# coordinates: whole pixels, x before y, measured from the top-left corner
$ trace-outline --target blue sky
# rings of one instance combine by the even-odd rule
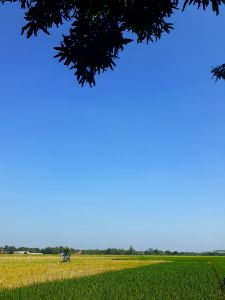
[[[0,100],[0,244],[24,245],[40,247],[50,245],[67,245],[77,248],[87,248],[128,247],[132,244],[137,249],[155,248],[175,250],[199,251],[225,248],[225,83],[211,81],[210,66],[225,62],[224,11],[219,17],[190,8],[183,15],[180,11],[171,19],[175,24],[175,30],[159,42],[148,46],[132,44],[121,54],[116,71],[106,73],[97,78],[97,86],[93,88],[78,86],[71,72],[52,58],[54,54],[53,46],[59,44],[61,31],[53,31],[50,37],[40,34],[38,38],[27,40],[19,34],[24,19],[16,6],[8,5],[0,8],[0,33],[1,37],[0,74],[1,83]]]

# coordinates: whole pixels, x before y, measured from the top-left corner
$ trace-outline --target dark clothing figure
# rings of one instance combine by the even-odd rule
[[[68,253],[63,252],[62,254],[61,252],[61,262],[70,262],[70,254]]]

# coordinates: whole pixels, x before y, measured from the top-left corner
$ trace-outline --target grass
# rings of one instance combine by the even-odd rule
[[[222,281],[225,276],[225,257],[154,257],[144,256],[138,257],[88,256],[74,257],[72,264],[60,264],[60,268],[66,268],[70,278],[74,276],[78,277],[74,269],[81,270],[83,265],[86,271],[90,268],[89,272],[82,272],[82,277],[74,279],[67,279],[55,280],[51,282],[37,283],[24,287],[3,289],[0,295],[0,300],[23,300],[38,299],[49,300],[53,299],[60,300],[76,300],[80,299],[91,300],[95,299],[104,300],[124,299],[135,300],[192,300],[215,300],[225,299],[224,292],[221,288]],[[50,266],[57,258],[49,256],[49,261],[44,263]],[[165,263],[155,264],[156,260],[159,262],[163,260],[171,263]],[[20,266],[24,265],[21,259],[17,258],[21,264]],[[92,271],[98,274],[89,276]],[[70,269],[74,270],[71,277]],[[41,260],[48,258],[35,258]],[[47,278],[46,274],[41,275]]]

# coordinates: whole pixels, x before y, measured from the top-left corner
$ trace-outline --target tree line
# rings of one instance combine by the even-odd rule
[[[10,246],[6,245],[6,246],[0,248],[4,252],[8,254],[12,254],[16,251],[22,251],[31,253],[50,254],[59,254],[64,252],[65,248],[69,249],[69,252],[72,254],[80,253],[88,255],[192,255],[190,256],[200,255],[211,256],[216,255],[225,256],[225,250],[223,251],[215,250],[217,251],[197,252],[184,252],[165,250],[167,251],[157,249],[149,248],[143,251],[139,250],[135,250],[131,245],[128,249],[118,248],[96,249],[89,249],[83,250],[66,247],[61,246],[41,248],[21,247]]]
[[[10,254],[12,254],[17,251],[22,251],[32,253],[49,254],[59,254],[63,252],[64,252],[65,248],[68,248],[68,247],[59,246],[55,247],[37,248],[38,247],[31,248],[33,247],[21,247],[9,246],[7,245],[3,247],[0,247],[0,251],[2,249],[5,253]],[[78,251],[78,250],[71,248],[70,247],[69,249],[71,253],[74,253]]]

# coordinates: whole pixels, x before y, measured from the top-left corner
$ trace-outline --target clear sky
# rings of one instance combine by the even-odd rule
[[[211,81],[210,66],[225,62],[224,11],[219,17],[190,8],[183,15],[180,11],[174,16],[175,30],[159,42],[148,46],[132,44],[122,54],[115,71],[105,73],[99,77],[95,88],[79,87],[70,71],[53,59],[54,52],[53,47],[58,45],[61,32],[53,30],[50,37],[40,34],[38,38],[28,40],[20,35],[20,29],[24,22],[21,14],[14,4],[0,8],[0,86],[0,245],[32,246],[65,245],[77,248],[87,248],[128,247],[132,245],[137,249],[155,248],[175,250],[201,250],[225,249],[225,83]]]

